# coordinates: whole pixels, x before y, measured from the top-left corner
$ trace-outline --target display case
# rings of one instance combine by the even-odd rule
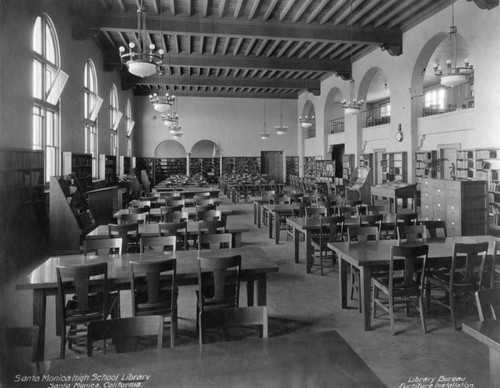
[[[347,181],[351,181],[355,168],[355,155],[353,154],[344,154],[342,157],[342,175],[343,179]]]
[[[74,253],[79,252],[80,247],[80,243],[84,236],[96,226],[95,220],[89,206],[87,196],[85,191],[81,185],[79,179],[73,174],[61,176],[60,177],[54,176],[50,178],[50,214],[49,218],[50,234],[50,245],[52,252],[59,253]]]
[[[437,178],[437,169],[438,165],[437,156],[437,151],[433,150],[429,151],[423,151],[415,152],[415,178]]]

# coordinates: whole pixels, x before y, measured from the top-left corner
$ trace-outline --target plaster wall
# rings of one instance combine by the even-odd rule
[[[293,100],[283,100],[283,124],[290,126],[286,134],[278,136],[274,128],[280,121],[280,100],[270,99],[265,99],[265,104],[267,131],[271,133],[270,138],[264,141],[260,139],[259,134],[264,129],[264,99],[199,98],[180,96],[178,100],[178,111],[182,128],[183,136],[179,141],[184,147],[186,152],[190,153],[194,145],[201,140],[209,140],[220,146],[222,156],[260,156],[260,151],[284,151],[285,156],[297,156],[296,144],[297,138],[297,102]],[[158,144],[167,139],[171,139],[171,135],[161,120],[161,114],[153,109],[147,97],[141,97],[135,96],[136,106],[135,112],[136,122],[135,132],[136,156],[143,157],[152,157]]]

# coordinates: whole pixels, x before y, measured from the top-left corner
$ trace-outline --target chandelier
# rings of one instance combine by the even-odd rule
[[[350,60],[351,66],[350,81],[349,79],[350,85],[349,100],[342,100],[341,103],[342,108],[344,108],[344,113],[348,115],[356,114],[360,111],[364,104],[364,99],[358,100],[355,97],[355,82],[352,76],[352,66],[353,62],[352,58],[353,44],[352,30],[353,26],[352,19],[352,0],[350,0],[350,23],[349,21],[350,27]]]
[[[457,56],[456,52],[457,38],[457,28],[454,24],[454,7],[453,0],[451,5],[452,9],[452,24],[449,30],[449,34],[451,46],[451,59],[446,59],[446,67],[444,70],[437,62],[433,67],[435,75],[441,78],[441,85],[448,87],[454,87],[463,84],[467,82],[467,77],[473,73],[473,67],[468,59],[464,59],[464,66],[457,66]]]
[[[172,126],[169,128],[171,136],[177,139],[183,136],[183,132],[181,130],[181,125],[179,124]]]
[[[285,134],[288,129],[288,126],[284,125],[283,124],[283,120],[282,105],[282,101],[281,99],[280,108],[280,124],[277,126],[275,126],[276,133],[279,135],[281,135]]]
[[[312,126],[313,126],[315,118],[313,114],[310,118],[308,115],[303,116],[305,117],[299,116],[299,122],[301,123],[301,127],[306,129],[311,127]],[[306,108],[308,105],[308,89],[306,89]]]
[[[121,62],[126,64],[130,73],[143,78],[152,75],[156,73],[156,67],[162,63],[163,57],[165,52],[162,48],[157,51],[155,45],[151,43],[147,48],[146,45],[146,39],[147,35],[146,30],[146,9],[142,4],[142,0],[137,10],[138,38],[137,48],[135,43],[131,42],[129,44],[129,51],[127,51],[123,45],[119,47]]]
[[[264,103],[264,127],[263,131],[259,133],[259,135],[262,140],[266,140],[270,137],[270,133],[268,132],[267,131],[266,117],[265,100]]]
[[[301,124],[302,128],[309,128],[314,125],[314,120],[315,118],[313,114],[310,119],[307,115],[303,117],[299,116],[299,120]]]
[[[165,115],[162,115],[162,120],[164,124],[165,125],[170,128],[171,127],[178,125],[179,119],[179,117],[177,113],[175,112],[173,113],[169,113]]]
[[[163,95],[161,91],[161,86],[164,85],[164,73],[162,69],[159,73],[159,90],[157,94],[156,92],[149,96],[150,103],[152,104],[154,109],[162,113],[166,112],[175,102],[175,95],[170,95],[166,91]]]

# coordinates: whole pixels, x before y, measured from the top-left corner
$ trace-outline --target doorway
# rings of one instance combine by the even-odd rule
[[[382,156],[386,151],[386,149],[374,149],[373,152],[373,167],[374,177],[373,179],[376,185],[381,184],[383,175],[382,172],[382,163],[381,165]]]
[[[438,152],[439,157],[441,160],[438,178],[446,180],[453,180],[451,171],[454,170],[454,174],[456,170],[457,158],[457,150],[461,148],[460,142],[453,144],[442,144],[437,146]]]
[[[343,170],[342,159],[345,152],[345,144],[337,144],[332,146],[332,160],[335,161],[335,177],[342,178],[343,174]]]
[[[284,166],[283,159],[283,151],[261,151],[261,173],[268,175],[270,179],[274,180],[278,183],[283,183],[284,179],[283,166]]]

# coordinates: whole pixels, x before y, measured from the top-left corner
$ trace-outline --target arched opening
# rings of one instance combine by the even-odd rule
[[[177,141],[168,139],[163,141],[158,144],[155,150],[155,160],[154,185],[173,175],[184,175],[187,173],[186,152],[184,146]]]
[[[390,92],[390,86],[385,72],[380,67],[374,67],[369,69],[363,78],[360,86],[358,98],[363,98],[365,101],[365,106],[361,120],[361,127],[371,127],[379,125],[384,125],[390,123],[391,115]]]
[[[199,175],[203,176],[209,183],[216,183],[221,173],[221,166],[222,162],[221,157],[221,149],[219,145],[210,140],[201,140],[196,143],[192,147],[189,159],[189,176]]]
[[[314,106],[310,100],[306,100],[306,102],[302,111],[302,115],[299,118],[302,128],[306,129],[306,139],[310,138],[314,138],[316,135],[316,122],[315,120],[316,116]]]
[[[467,76],[465,83],[452,87],[448,87],[441,84],[441,78],[435,75],[435,65],[439,65],[442,68],[446,68],[446,61],[451,58],[452,48],[451,40],[449,34],[442,32],[433,37],[423,48],[417,60],[412,77],[412,98],[417,99],[418,103],[417,117],[430,116],[474,107],[474,77],[473,73]],[[467,42],[462,36],[457,34],[456,39],[456,63],[459,67],[467,60],[471,61],[471,53]]]
[[[328,148],[326,151],[327,159],[335,160],[335,168],[334,177],[342,177],[342,170],[343,168],[342,159],[345,152],[345,136],[343,136],[345,129],[345,125],[344,110],[341,105],[343,98],[341,91],[335,87],[330,90],[326,98],[325,104],[324,121],[325,135],[324,143]],[[333,142],[329,142],[329,135],[335,134]]]

